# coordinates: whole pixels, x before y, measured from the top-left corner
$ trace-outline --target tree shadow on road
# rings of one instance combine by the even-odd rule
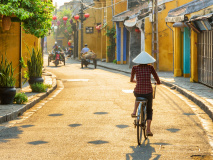
[[[19,138],[19,134],[21,134],[24,132],[17,127],[10,127],[12,128],[7,128],[0,131],[0,143],[4,143],[8,142],[12,139],[17,139]]]
[[[126,160],[131,160],[129,159],[136,160],[148,160],[152,158],[153,160],[157,160],[159,159],[161,155],[157,154],[152,154],[156,152],[154,147],[151,146],[149,142],[149,139],[145,140],[147,141],[144,140],[143,144],[136,146],[130,146],[131,149],[132,147],[133,153],[127,153],[126,156]]]

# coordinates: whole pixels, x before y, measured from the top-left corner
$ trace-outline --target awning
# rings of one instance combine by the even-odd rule
[[[130,18],[131,19],[136,16],[140,15],[141,14],[141,10],[143,10],[143,9],[148,7],[148,5],[149,4],[145,3],[142,5],[138,6],[134,8],[131,8],[131,10],[128,10],[121,13],[117,15],[113,16],[112,21],[116,22],[120,22],[125,21],[125,20]]]
[[[137,17],[130,19],[125,21],[124,24],[126,27],[131,27],[135,26],[137,21]]]
[[[194,1],[187,3],[181,6],[171,10],[168,12],[168,16],[165,19],[166,22],[180,22],[186,20],[185,15],[188,14],[196,12],[206,8],[213,5],[213,0],[194,0]]]

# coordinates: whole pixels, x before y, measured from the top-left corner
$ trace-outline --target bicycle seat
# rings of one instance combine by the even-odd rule
[[[142,97],[136,97],[136,101],[146,101],[147,103],[148,100],[146,98]]]

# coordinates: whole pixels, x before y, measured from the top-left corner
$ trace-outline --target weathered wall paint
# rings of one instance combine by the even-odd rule
[[[130,47],[129,51],[130,53],[129,62],[129,66],[131,69],[134,64],[132,61],[139,53],[140,55],[141,49],[141,35],[136,32],[135,31],[135,27],[129,28],[130,27],[126,27],[127,29],[130,33]]]
[[[20,70],[19,65],[19,61],[22,56],[26,64],[27,64],[27,60],[30,56],[28,49],[28,47],[31,51],[32,47],[39,49],[41,48],[41,43],[40,39],[36,38],[35,36],[30,34],[26,34],[23,29],[20,28],[20,23],[16,22],[13,22],[9,31],[4,31],[0,30],[0,56],[5,54],[6,52],[7,59],[10,61],[12,61],[13,66],[15,69],[14,76],[15,74],[16,82],[16,87],[21,87],[20,83],[20,79],[22,82],[25,80],[21,79],[23,72],[28,68]]]
[[[197,33],[192,30],[191,31],[191,75],[190,82],[198,82],[198,69],[197,54],[198,54],[197,51]]]
[[[165,3],[165,9],[159,12],[158,15],[158,32],[159,38],[158,36],[159,42],[159,70],[162,71],[173,71],[173,45],[172,31],[166,26],[165,19],[167,17],[168,13],[170,10],[187,3],[193,0],[188,0],[182,1],[184,0],[175,0],[177,1],[173,1]],[[145,51],[149,53],[151,56],[152,50],[152,25],[150,21],[149,22],[149,17],[146,17],[145,20]],[[172,23],[168,23],[168,24],[171,28],[173,24]]]
[[[95,3],[94,8],[92,8],[85,10],[85,13],[89,13],[90,15],[90,17],[88,18],[83,22],[84,26],[83,34],[84,33],[83,37],[84,42],[82,43],[87,43],[89,48],[94,51],[97,55],[97,59],[105,59],[105,57],[107,62],[108,62],[107,53],[107,46],[111,45],[110,44],[109,39],[105,34],[108,26],[110,30],[115,24],[111,21],[112,19],[112,15],[115,15],[120,13],[126,10],[127,8],[127,3],[126,1],[118,4],[111,7],[108,7],[106,6],[111,6],[113,2],[113,4],[118,2],[122,0],[120,0],[116,1],[116,2],[109,0],[101,0],[98,2],[95,1]],[[93,27],[94,29],[94,33],[90,34],[87,34],[85,33],[86,27]],[[79,42],[79,49],[78,47],[79,53],[81,50],[81,33],[79,29],[79,34],[78,38]],[[101,23],[103,28],[102,29],[101,31],[96,30],[95,28],[98,23]],[[105,14],[107,26],[103,27],[104,23],[103,25],[104,14]],[[94,9],[96,8],[103,8],[101,9]],[[104,11],[104,7],[106,7],[108,8],[105,9]]]
[[[20,23],[14,22],[11,23],[11,26],[9,31],[3,31],[1,25],[2,24],[0,20],[0,56],[2,56],[2,54],[5,58],[5,53],[9,62],[13,61],[12,62],[13,68],[15,68],[14,74],[16,79],[16,83],[15,85],[16,87],[20,87],[19,84],[19,80],[21,75],[19,73],[20,71],[18,65],[19,65],[20,55]]]
[[[30,53],[32,50],[32,48],[40,50],[38,49],[41,49],[41,42],[39,38],[35,37],[35,36],[30,34],[26,34],[22,28],[21,37],[21,42],[22,52],[22,56],[25,62],[26,65],[27,63],[27,61],[30,57]],[[26,68],[24,69],[23,67],[22,71],[22,75],[24,75],[24,72],[28,69]],[[22,83],[24,80],[25,79],[22,79]]]
[[[177,77],[182,76],[182,67],[181,63],[182,65],[181,60],[182,59],[181,52],[182,49],[181,44],[181,29],[179,28],[174,28],[174,77]]]

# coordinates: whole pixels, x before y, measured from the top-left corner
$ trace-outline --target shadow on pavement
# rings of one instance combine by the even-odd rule
[[[94,141],[87,142],[89,143],[97,145],[108,143],[110,143],[108,141],[98,140]]]
[[[21,126],[23,128],[27,128],[35,126],[33,125],[25,125]]]
[[[121,129],[123,129],[129,127],[129,125],[117,125],[115,126]]]
[[[100,114],[98,115],[108,114],[108,112],[96,112],[93,114]]]
[[[78,127],[82,125],[83,124],[71,124],[68,126],[75,128],[73,127]]]
[[[143,159],[146,160],[152,159],[155,160],[161,159],[160,158],[161,155],[157,154],[153,154],[155,153],[155,148],[152,147],[149,142],[149,139],[145,140],[147,141],[144,140],[143,145],[142,143],[139,147],[139,145],[135,147],[136,146],[130,146],[131,149],[132,147],[133,153],[127,153],[126,156],[126,160],[131,160],[129,159],[136,160],[140,160],[138,159],[143,160]]]
[[[50,116],[62,116],[64,114],[49,114],[51,115],[47,115]]]
[[[17,135],[22,134],[23,131],[18,128],[19,127],[10,127],[12,128],[7,128],[1,131],[0,134],[0,143],[4,143],[8,142],[12,139],[17,139],[20,137]]]
[[[28,144],[34,145],[38,145],[47,143],[49,142],[43,141],[31,141],[33,142],[28,142]]]

